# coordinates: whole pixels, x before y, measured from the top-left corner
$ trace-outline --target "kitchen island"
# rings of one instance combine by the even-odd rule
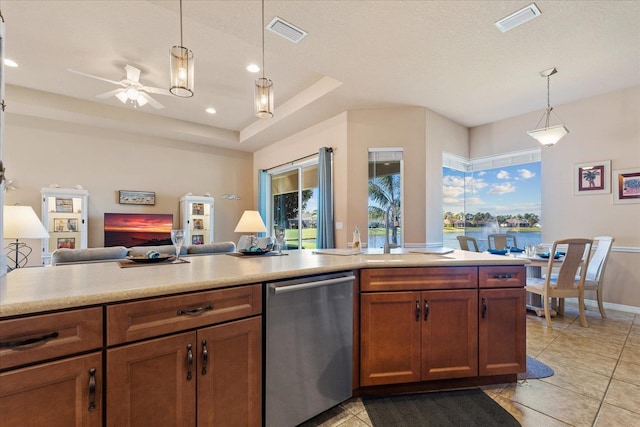
[[[36,405],[51,425],[132,425],[142,421],[170,425],[225,425],[226,417],[243,416],[242,425],[262,425],[263,309],[264,283],[351,270],[361,279],[354,284],[354,393],[384,391],[389,385],[435,385],[434,378],[444,381],[478,379],[512,380],[524,363],[524,260],[458,250],[446,255],[416,253],[321,255],[308,251],[292,251],[282,256],[239,256],[221,255],[188,257],[186,263],[122,268],[115,262],[19,269],[0,279],[0,425],[13,425],[24,421],[26,407]],[[401,335],[381,326],[397,316]],[[455,352],[464,356],[454,358],[455,365],[439,366]],[[379,340],[392,340],[394,350]],[[451,388],[462,383],[439,383]],[[410,308],[409,322],[402,311]],[[433,340],[449,337],[435,345]]]

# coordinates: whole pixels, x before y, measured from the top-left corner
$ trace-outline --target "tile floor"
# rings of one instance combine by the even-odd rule
[[[514,416],[524,427],[581,426],[631,426],[640,425],[640,315],[606,309],[608,319],[601,319],[597,308],[588,307],[587,316],[589,328],[581,328],[576,304],[567,303],[564,316],[553,317],[552,328],[546,328],[544,319],[529,313],[527,317],[527,354],[536,358],[553,368],[555,373],[551,377],[483,387],[484,391]],[[305,423],[300,427],[367,427],[372,425],[360,398],[353,398]]]

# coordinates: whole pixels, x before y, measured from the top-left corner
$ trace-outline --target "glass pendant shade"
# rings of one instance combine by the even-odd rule
[[[551,146],[558,142],[562,138],[570,132],[568,128],[564,125],[558,125],[532,130],[527,132],[530,136],[538,141],[545,146]]]
[[[262,119],[265,119],[273,117],[274,96],[273,91],[273,83],[270,79],[262,77],[255,80],[255,112],[256,116]]]
[[[194,59],[192,51],[182,46],[172,46],[170,54],[170,63],[171,79],[170,92],[175,95],[181,97],[192,97],[194,93]]]

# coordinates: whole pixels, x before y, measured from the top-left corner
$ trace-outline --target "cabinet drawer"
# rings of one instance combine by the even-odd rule
[[[1,321],[0,324],[0,369],[5,369],[40,361],[100,348],[103,344],[102,307],[91,308]]]
[[[526,270],[524,266],[489,266],[485,267],[479,267],[479,288],[494,288],[517,287],[524,287],[526,282]]]
[[[363,269],[361,272],[361,291],[382,291],[405,290],[451,289],[477,288],[477,267],[428,267],[424,268],[395,268]]]
[[[108,346],[157,336],[258,314],[262,313],[262,299],[261,284],[169,297],[164,297],[143,301],[119,304],[107,307],[107,342]]]

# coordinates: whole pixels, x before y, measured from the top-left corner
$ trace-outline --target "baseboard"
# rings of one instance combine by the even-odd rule
[[[603,302],[603,307],[604,305],[605,311],[608,309],[636,314],[640,314],[640,307],[625,305],[606,302]],[[593,300],[585,299],[585,304],[588,308],[592,308],[598,310],[597,300]]]

